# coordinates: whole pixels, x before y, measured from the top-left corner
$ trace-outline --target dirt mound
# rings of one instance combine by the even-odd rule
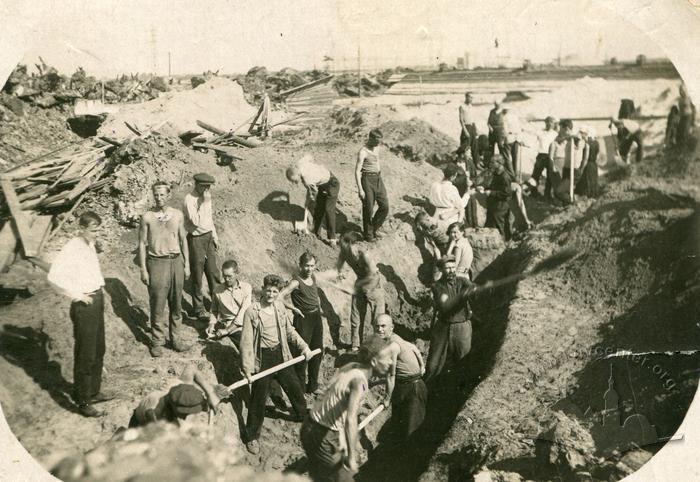
[[[383,144],[394,153],[410,161],[425,162],[435,165],[439,165],[449,161],[458,146],[455,141],[426,122],[416,118],[404,120],[394,107],[362,107],[357,109],[350,107],[343,107],[332,110],[331,117],[336,123],[329,127],[331,133],[337,136],[354,139],[364,140],[371,129],[378,128],[383,132]]]
[[[237,481],[290,482],[304,480],[300,477],[292,474],[256,472],[252,467],[241,464],[244,450],[231,437],[227,438],[206,427],[194,426],[179,428],[171,424],[160,422],[141,428],[128,430],[116,435],[109,441],[84,455],[70,456],[60,461],[52,470],[52,474],[66,482],[93,481],[161,480],[176,481],[204,480]]]
[[[109,116],[99,129],[99,134],[121,139],[133,136],[133,132],[125,125],[125,121],[134,126],[142,132],[155,128],[161,133],[176,136],[187,131],[201,131],[195,121],[201,120],[222,129],[234,129],[252,118],[257,110],[247,102],[240,86],[227,78],[215,77],[191,90],[167,93],[156,99],[145,103],[122,106],[118,112]]]

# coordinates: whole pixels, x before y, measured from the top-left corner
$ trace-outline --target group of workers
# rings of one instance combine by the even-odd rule
[[[179,352],[193,348],[182,331],[182,297],[185,277],[191,279],[193,316],[206,324],[206,337],[217,340],[229,336],[239,354],[240,370],[249,387],[245,433],[246,448],[254,455],[260,451],[258,442],[270,393],[276,405],[283,404],[275,383],[288,395],[292,419],[301,423],[301,442],[309,459],[309,471],[314,480],[343,480],[357,470],[358,411],[372,383],[384,383],[395,429],[405,441],[423,424],[429,385],[458,366],[470,352],[472,335],[470,299],[477,286],[472,281],[473,250],[463,228],[476,224],[475,201],[486,198],[486,223],[508,237],[511,205],[527,230],[531,225],[522,201],[523,193],[535,193],[543,171],[548,175],[544,194],[550,196],[567,177],[576,152],[581,151],[585,162],[576,191],[588,196],[597,196],[597,158],[599,147],[592,129],[584,126],[574,135],[572,121],[547,118],[538,138],[538,152],[531,180],[523,187],[516,177],[519,141],[514,123],[498,102],[489,115],[487,136],[478,134],[470,92],[458,112],[462,128],[456,162],[443,168],[443,180],[431,184],[429,198],[435,213],[418,213],[414,224],[434,262],[432,289],[435,316],[431,327],[429,352],[426,361],[416,346],[394,333],[392,317],[386,312],[386,297],[378,265],[361,241],[373,242],[385,236],[382,227],[390,209],[382,177],[379,151],[383,133],[373,128],[356,158],[355,179],[361,204],[363,232],[346,231],[338,238],[335,209],[341,184],[331,171],[306,156],[286,170],[287,180],[305,185],[307,192],[304,220],[297,229],[306,231],[311,203],[315,203],[312,232],[318,236],[325,220],[328,245],[340,246],[334,276],[341,280],[346,263],[357,277],[351,294],[350,349],[356,360],[340,368],[324,388],[320,377],[324,339],[316,256],[307,250],[298,261],[298,271],[288,283],[273,273],[264,277],[260,297],[254,297],[252,285],[241,279],[236,260],[218,261],[219,241],[213,217],[211,188],[216,179],[205,172],[194,176],[194,190],[186,195],[181,210],[169,206],[170,184],[158,181],[152,187],[154,205],[141,218],[138,247],[141,280],[148,288],[151,330],[150,354],[159,358],[167,347]],[[51,266],[47,279],[71,300],[70,316],[74,327],[74,397],[79,413],[92,418],[104,415],[94,405],[114,398],[114,394],[101,388],[105,346],[103,280],[97,255],[95,234],[102,220],[90,210],[79,217],[80,234],[64,245]],[[131,427],[162,419],[176,421],[217,406],[231,392],[217,393],[195,369],[189,368],[163,390],[147,396],[133,413]],[[637,143],[637,156],[641,156],[642,132],[624,119],[617,121],[627,143]],[[288,366],[256,380],[254,374],[286,363],[302,354],[306,362]],[[211,310],[205,308],[202,278],[206,276]],[[307,408],[305,393],[315,398],[312,408]]]

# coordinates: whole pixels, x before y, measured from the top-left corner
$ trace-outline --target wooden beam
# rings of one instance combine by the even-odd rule
[[[278,94],[281,97],[285,97],[294,93],[305,90],[314,86],[322,84],[328,81],[334,77],[334,75],[329,75],[329,76],[309,82],[293,88],[283,91]]]
[[[0,231],[0,273],[4,271],[6,267],[10,265],[14,260],[17,243],[17,239],[12,223],[8,220]]]
[[[22,210],[11,180],[8,176],[0,176],[0,186],[1,186],[20,239],[24,245],[25,240],[29,240],[31,235],[31,231],[28,217]],[[33,256],[36,254],[27,254],[27,256]]]
[[[49,231],[53,217],[46,215],[35,216],[32,224],[29,237],[22,240],[25,256],[30,257],[35,257],[40,253],[42,245],[46,239],[48,231]]]

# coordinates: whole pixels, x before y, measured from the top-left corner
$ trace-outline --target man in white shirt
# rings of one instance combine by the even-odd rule
[[[478,133],[477,133],[475,113],[473,103],[473,97],[471,92],[465,92],[465,102],[459,108],[459,118],[461,127],[460,138],[460,146],[458,150],[458,154],[465,154],[468,149],[471,153],[472,159],[476,160],[476,142]]]
[[[318,237],[324,216],[326,220],[328,243],[333,246],[337,246],[336,231],[336,206],[340,185],[339,181],[326,167],[315,163],[310,155],[305,155],[294,165],[289,167],[286,172],[287,179],[294,184],[301,182],[307,189],[306,203],[304,209],[303,230],[306,230],[310,202],[315,199],[315,207],[313,215],[313,233]]]
[[[210,320],[207,332],[209,338],[231,336],[235,345],[239,346],[243,320],[246,311],[252,304],[252,286],[238,278],[238,264],[233,260],[226,260],[222,266],[223,284],[219,286],[213,295]]]
[[[503,123],[505,134],[505,139],[506,147],[510,154],[514,178],[517,179],[519,160],[519,143],[521,139],[522,128],[518,118],[515,114],[508,109],[503,109]]]
[[[551,196],[552,186],[552,180],[554,176],[554,168],[553,161],[549,155],[549,150],[552,143],[558,135],[557,125],[557,121],[553,116],[548,116],[545,120],[545,129],[539,133],[537,137],[538,153],[536,157],[532,175],[527,184],[530,192],[534,194],[538,193],[537,188],[542,172],[546,171],[546,176],[545,195]]]
[[[628,158],[633,144],[636,144],[636,154],[635,159],[637,163],[641,162],[643,158],[643,133],[640,126],[636,121],[629,119],[622,119],[618,120],[612,119],[610,123],[614,124],[618,131],[618,138],[620,141],[619,149],[620,155],[625,162],[629,163]]]
[[[437,181],[432,184],[430,190],[429,201],[435,208],[435,213],[434,217],[438,220],[438,227],[442,230],[446,230],[449,225],[454,222],[462,222],[465,214],[465,208],[469,199],[469,192],[467,191],[461,198],[457,188],[453,183],[457,176],[458,172],[458,167],[452,163],[446,166],[443,171],[444,177],[442,181]]]
[[[74,378],[73,397],[81,414],[87,417],[98,417],[105,414],[96,409],[93,404],[114,399],[114,394],[101,391],[103,361],[105,350],[104,306],[102,287],[105,285],[95,247],[95,234],[101,222],[100,216],[88,210],[79,217],[80,234],[67,242],[55,258],[48,273],[47,279],[58,291],[71,299],[70,316],[73,324],[74,342]]]
[[[210,188],[215,181],[212,176],[204,173],[194,175],[195,186],[193,192],[186,195],[184,201],[185,227],[188,233],[187,237],[192,287],[192,301],[194,316],[203,320],[209,320],[209,315],[204,308],[202,289],[202,275],[206,276],[210,294],[214,293],[217,287],[221,283],[217,255],[219,241],[213,219],[213,212]]]

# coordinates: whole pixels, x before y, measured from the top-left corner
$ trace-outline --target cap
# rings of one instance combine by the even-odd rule
[[[439,259],[438,264],[439,268],[444,268],[445,264],[449,263],[447,262],[452,262],[452,263],[456,262],[456,259],[454,255],[445,255]]]
[[[215,181],[214,177],[208,174],[204,173],[198,173],[193,176],[194,180],[196,183],[205,184],[213,184],[216,182]]]
[[[205,401],[204,397],[201,391],[192,385],[183,383],[171,388],[168,394],[168,398],[174,411],[178,415],[187,415],[202,412],[202,406]]]
[[[376,129],[372,129],[369,133],[369,137],[376,139],[381,139],[383,138],[383,134],[382,133],[379,129],[375,128]]]

